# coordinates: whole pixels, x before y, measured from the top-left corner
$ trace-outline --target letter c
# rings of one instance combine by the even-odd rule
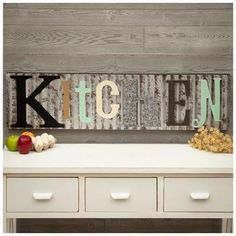
[[[110,119],[116,116],[118,112],[120,105],[118,104],[111,104],[111,108],[112,108],[110,113],[104,113],[103,110],[102,97],[102,93],[103,87],[108,86],[110,86],[112,90],[111,91],[111,95],[119,95],[119,91],[115,83],[111,81],[107,80],[106,80],[99,83],[96,88],[96,109],[98,114],[102,117],[106,119]]]

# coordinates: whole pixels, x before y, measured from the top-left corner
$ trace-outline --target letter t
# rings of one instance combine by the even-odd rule
[[[85,83],[84,79],[83,81],[82,79],[79,83],[79,87],[77,88],[75,88],[75,92],[78,92],[79,94],[79,110],[81,122],[86,123],[90,123],[92,121],[91,117],[87,117],[86,114],[86,95],[87,93],[91,93],[91,88],[86,88]]]

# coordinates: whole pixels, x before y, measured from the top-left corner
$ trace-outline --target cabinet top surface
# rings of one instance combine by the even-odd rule
[[[9,152],[4,147],[3,156],[3,163],[4,173],[8,174],[15,173],[76,173],[129,173],[186,173],[214,173],[233,174],[233,154],[219,154],[196,150],[185,144],[57,144],[54,148],[43,151],[39,153],[35,152],[25,155],[20,154],[17,152]]]

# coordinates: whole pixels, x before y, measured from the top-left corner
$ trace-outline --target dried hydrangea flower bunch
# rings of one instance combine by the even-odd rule
[[[219,129],[211,127],[210,128],[206,127],[202,126],[204,127],[199,128],[197,132],[194,135],[188,142],[192,147],[197,149],[202,150],[208,151],[216,153],[232,153],[233,151],[233,142],[232,138],[229,134],[225,134],[220,131]]]

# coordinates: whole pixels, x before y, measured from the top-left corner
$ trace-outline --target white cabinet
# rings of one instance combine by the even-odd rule
[[[164,185],[164,211],[169,212],[219,212],[232,212],[233,206],[233,182],[232,178],[165,178]]]
[[[7,178],[7,211],[10,212],[74,212],[78,211],[78,178]]]
[[[232,204],[233,192],[232,180],[233,174],[233,159],[231,154],[214,154],[193,149],[187,145],[165,144],[57,144],[55,148],[40,153],[32,152],[27,155],[21,155],[16,152],[10,152],[4,149],[4,174],[3,178],[4,218],[5,231],[9,232],[16,231],[13,222],[18,218],[217,218],[228,219],[223,221],[224,231],[231,231],[231,219],[233,215],[233,208]]]
[[[156,178],[86,178],[86,211],[111,212],[155,212],[157,208],[156,204],[157,200],[156,186]]]

